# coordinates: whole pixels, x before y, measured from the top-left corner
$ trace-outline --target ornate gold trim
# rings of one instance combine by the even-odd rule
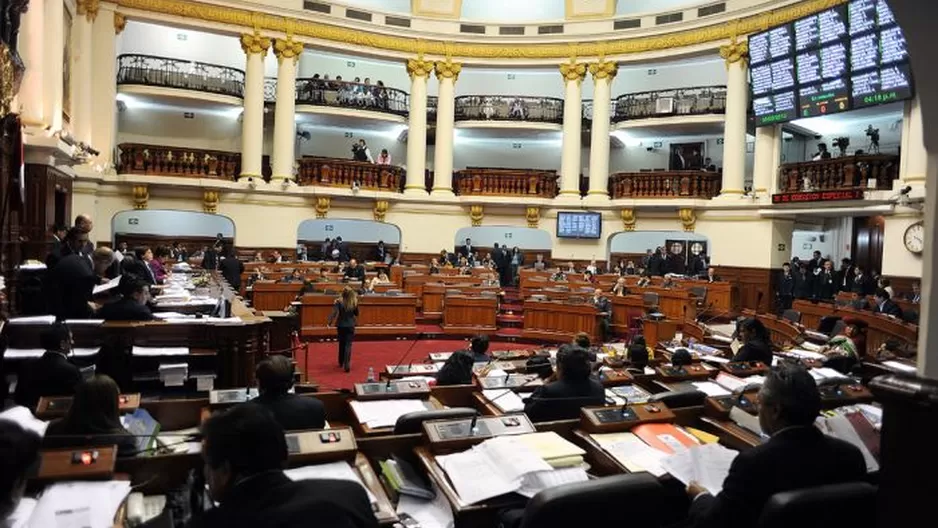
[[[12,101],[17,91],[15,84],[15,80],[16,74],[14,70],[13,51],[4,43],[0,42],[0,116],[5,116],[12,111]]]
[[[274,39],[273,44],[273,52],[278,60],[278,64],[282,64],[284,59],[293,59],[294,63],[297,63],[304,47],[302,42],[298,42],[293,39],[292,35],[288,35],[286,39]],[[244,41],[242,36],[242,48],[244,45]]]
[[[421,57],[414,59],[408,59],[406,63],[406,70],[412,81],[415,77],[420,78],[429,78],[430,73],[434,70],[434,63],[431,61],[425,60]]]
[[[720,56],[725,60],[727,68],[732,64],[741,61],[745,63],[748,62],[748,40],[738,41],[736,37],[733,38],[729,44],[720,46]]]
[[[242,34],[240,38],[241,47],[246,55],[259,54],[263,56],[267,54],[267,52],[271,45],[271,39],[267,37],[263,37],[257,30],[252,34]]]
[[[693,209],[689,208],[680,208],[678,214],[679,218],[683,226],[684,232],[692,232],[695,230],[695,226],[697,218]]]
[[[618,64],[613,61],[604,61],[600,61],[589,65],[589,70],[594,80],[601,79],[609,79],[610,81],[615,78],[618,70]]]
[[[526,206],[525,217],[527,224],[528,228],[537,228],[539,224],[540,216],[540,208],[536,206]]]
[[[203,190],[203,211],[206,213],[217,213],[217,210],[220,199],[219,192],[215,190]]]
[[[436,76],[438,80],[442,80],[444,78],[452,78],[454,83],[456,82],[461,71],[462,64],[447,59],[445,62],[436,62],[434,66]]]
[[[808,0],[774,10],[717,24],[659,35],[585,42],[523,43],[518,44],[457,42],[390,35],[335,26],[329,24],[204,3],[194,0],[114,0],[119,7],[251,29],[255,31],[291,32],[295,35],[372,49],[447,57],[461,57],[483,59],[565,59],[572,56],[585,57],[613,56],[664,50],[723,41],[792,21],[844,3],[847,0]]]
[[[148,202],[149,194],[147,185],[133,185],[132,190],[135,211],[136,210],[143,210],[148,208]]]
[[[328,196],[317,196],[315,206],[316,218],[321,219],[326,218],[327,215],[331,206],[331,198]]]
[[[560,64],[559,67],[560,72],[565,81],[572,81],[581,82],[585,77],[587,70],[587,65],[584,63],[577,63],[574,58],[571,58],[569,62]]]
[[[77,15],[84,15],[89,23],[93,23],[95,20],[98,14],[100,6],[100,0],[77,0],[76,5]]]
[[[374,205],[373,212],[373,216],[375,221],[384,223],[386,219],[386,215],[389,209],[389,204],[388,200],[376,200]]]
[[[637,223],[637,219],[634,208],[627,208],[620,211],[620,216],[623,223],[623,231],[634,231]]]
[[[484,210],[482,205],[471,205],[470,207],[469,214],[472,226],[475,227],[481,226],[484,215]]]
[[[114,24],[115,34],[118,35],[125,29],[127,21],[125,15],[114,11]]]

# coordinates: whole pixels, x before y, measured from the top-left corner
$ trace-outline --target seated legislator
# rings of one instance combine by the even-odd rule
[[[526,401],[524,411],[532,421],[545,421],[575,418],[579,416],[580,408],[584,406],[602,406],[605,401],[604,389],[601,383],[590,376],[591,368],[588,350],[572,345],[562,345],[557,354],[557,365],[556,380],[536,388]]]
[[[44,445],[51,448],[118,445],[118,456],[125,457],[137,454],[137,444],[135,439],[121,423],[119,413],[119,390],[115,380],[105,375],[97,375],[78,384],[72,403],[65,417],[51,422],[47,428]]]
[[[474,363],[473,358],[469,351],[461,350],[453,353],[445,362],[436,375],[436,386],[463,385],[472,384],[473,366]]]
[[[721,278],[715,273],[715,268],[711,267],[707,267],[707,274],[705,280],[709,283],[721,282]]]
[[[65,239],[65,250],[69,254],[63,254],[54,267],[48,270],[46,277],[46,288],[47,304],[51,313],[55,315],[60,319],[83,319],[90,318],[94,312],[91,304],[93,288],[98,282],[89,259],[79,252],[87,242],[87,233],[78,228],[73,227],[68,230]]]
[[[740,322],[738,327],[739,331],[739,339],[743,343],[736,353],[733,358],[733,362],[748,361],[760,361],[767,365],[771,365],[773,357],[771,347],[771,343],[768,331],[765,327],[758,319],[752,318],[747,318]]]
[[[471,338],[469,351],[475,364],[481,362],[485,363],[490,362],[492,359],[488,352],[489,344],[489,336],[485,334],[480,334]]]
[[[97,312],[98,317],[107,321],[149,321],[154,319],[153,314],[147,304],[149,300],[149,285],[136,276],[127,274],[122,276],[118,288],[121,298],[118,300],[104,305]]]
[[[902,310],[896,303],[892,301],[889,293],[883,289],[878,289],[874,295],[875,306],[873,308],[873,313],[880,313],[902,319]]]
[[[589,357],[591,362],[596,362],[598,347],[593,347],[591,338],[589,334],[585,332],[579,332],[574,337],[572,344],[582,348],[589,352]]]
[[[275,528],[301,526],[319,526],[333,528],[377,528],[378,524],[365,491],[358,483],[343,480],[321,479],[292,481],[282,470],[287,460],[287,446],[283,430],[269,411],[258,405],[248,404],[233,407],[208,419],[202,426],[202,452],[205,478],[211,498],[220,505],[195,516],[189,528]]]
[[[614,296],[621,297],[629,294],[629,290],[626,284],[626,280],[624,277],[620,277],[612,287],[611,292]]]
[[[366,290],[370,292],[374,292],[376,285],[384,285],[391,284],[389,277],[385,268],[379,268],[376,276],[371,279],[368,284]]]
[[[289,358],[279,355],[274,355],[258,363],[256,370],[256,377],[258,382],[259,396],[251,401],[268,409],[283,429],[289,431],[294,430],[321,429],[325,427],[325,411],[323,403],[315,398],[296,395],[289,392],[294,382],[294,365]]]
[[[631,343],[627,349],[627,358],[629,362],[629,368],[644,373],[644,369],[654,357],[654,349],[647,346],[644,336],[638,335],[633,338]]]
[[[25,429],[17,423],[7,420],[0,420],[0,526],[7,527],[24,526],[13,522],[11,516],[16,509],[25,491],[28,475],[38,463],[41,439],[35,432]]]
[[[343,279],[349,281],[355,281],[364,283],[365,279],[365,268],[359,264],[356,259],[352,258],[344,272]]]
[[[42,331],[40,335],[40,344],[46,350],[40,358],[31,360],[23,365],[18,376],[14,400],[19,405],[35,410],[40,398],[44,396],[72,396],[82,379],[80,369],[69,361],[67,356],[72,347],[72,335],[65,323],[57,322]]]
[[[153,251],[148,247],[137,247],[134,251],[136,259],[136,263],[131,271],[150,285],[154,285],[158,284],[157,279],[149,262],[153,259]],[[216,269],[217,264],[211,269]],[[203,267],[205,265],[203,260]]]
[[[861,359],[866,350],[866,341],[863,332],[866,325],[862,320],[844,320],[845,324],[843,332],[831,338],[821,351],[826,357],[824,365],[847,374]]]
[[[286,275],[277,282],[281,283],[301,283],[305,281],[302,271],[299,269],[295,269],[288,275]]]
[[[532,264],[532,269],[539,271],[543,271],[547,269],[548,265],[547,261],[544,260],[543,254],[535,254],[535,260]]]
[[[169,256],[169,251],[164,245],[156,248],[156,252],[153,252],[153,257],[149,260],[148,264],[153,272],[157,284],[162,284],[166,279],[168,275],[164,263]]]
[[[244,271],[244,265],[237,257],[235,249],[233,245],[228,245],[223,251],[223,257],[219,264],[219,268],[223,277],[228,283],[234,291],[239,291],[241,286],[241,275]]]
[[[826,485],[863,480],[866,475],[866,465],[863,456],[857,448],[846,442],[825,435],[813,425],[821,409],[821,400],[815,381],[802,366],[784,364],[768,373],[760,394],[759,422],[764,433],[771,437],[767,442],[739,454],[732,463],[720,493],[714,497],[692,482],[686,491],[693,500],[690,509],[690,518],[696,528],[750,528],[754,526],[769,498],[776,493]]]

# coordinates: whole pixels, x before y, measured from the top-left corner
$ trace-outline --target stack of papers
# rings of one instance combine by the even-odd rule
[[[171,356],[185,356],[190,354],[189,348],[185,347],[144,347],[136,345],[132,347],[132,355],[140,357]]]
[[[38,436],[43,437],[48,426],[48,422],[37,419],[27,407],[19,406],[14,406],[0,413],[0,420],[6,420],[17,424],[26,430],[35,432]]]
[[[711,397],[730,396],[731,392],[715,382],[705,381],[707,382],[693,382],[692,385],[698,390],[705,393],[707,396]]]
[[[554,432],[550,431],[520,435],[516,437],[517,441],[526,446],[554,468],[577,466],[582,464],[585,451],[574,444],[564,439]]]
[[[92,295],[96,295],[107,292],[114,289],[118,287],[122,276],[119,276],[114,278],[103,284],[95,285],[93,289]]]
[[[824,355],[820,353],[808,350],[798,348],[794,348],[787,351],[787,355],[796,357],[800,359],[821,360],[825,359]]]
[[[431,482],[432,488],[435,494],[435,498],[431,500],[424,500],[406,495],[400,496],[396,512],[400,516],[406,515],[418,522],[420,528],[453,528],[455,523],[452,509],[444,494]]]
[[[879,470],[878,461],[871,450],[870,445],[874,446],[878,451],[879,443],[879,433],[874,431],[873,426],[862,413],[851,413],[846,415],[840,414],[833,416],[822,416],[817,418],[815,425],[823,432],[828,435],[845,441],[857,447],[863,455],[869,473]],[[854,421],[861,426],[860,431]],[[860,437],[862,432],[867,438]]]
[[[916,372],[916,368],[914,365],[910,365],[897,361],[884,361],[883,365],[893,369],[901,371],[901,372],[914,373]]]
[[[850,379],[845,375],[834,369],[827,367],[820,368],[814,368],[809,370],[809,372],[816,382],[821,382],[825,380],[838,379]]]
[[[349,404],[361,423],[371,428],[393,427],[401,416],[409,413],[426,411],[427,407],[424,401],[419,400],[401,399],[399,400],[359,401],[350,401]]]
[[[25,324],[41,324],[50,325],[54,323],[57,318],[53,315],[43,315],[39,316],[33,316],[15,317],[8,320],[8,323],[12,325]]]
[[[738,453],[715,443],[711,443],[686,449],[666,457],[662,461],[662,465],[667,472],[686,485],[693,481],[698,483],[712,495],[716,495],[722,490],[722,486],[732,463]]]
[[[28,526],[32,528],[47,527],[72,528],[96,528],[113,526],[117,511],[131,491],[130,481],[105,481],[103,482],[62,482],[53,484],[44,491],[30,517]]]
[[[627,432],[621,433],[595,434],[590,436],[609,454],[631,472],[647,471],[657,477],[663,476],[666,472],[661,463],[666,454],[649,446],[632,433]]]
[[[362,481],[359,475],[351,466],[348,462],[344,461],[330,463],[306,466],[285,470],[285,475],[294,481],[318,479],[330,479],[351,481],[359,484],[366,492],[370,501],[373,505],[377,503],[377,498],[371,491]]]
[[[173,364],[160,364],[159,369],[159,376],[162,383],[167,387],[174,386],[183,386],[188,376],[188,363],[175,363]]]
[[[45,349],[20,349],[10,348],[5,351],[4,359],[16,359],[39,358],[45,353]],[[100,351],[100,347],[94,348],[73,348],[69,354],[78,357],[86,357],[95,355]]]
[[[617,404],[623,404],[627,403],[632,404],[640,404],[647,403],[651,395],[651,394],[640,387],[636,385],[625,385],[621,386],[615,387],[607,390],[607,394],[611,391],[614,396],[614,399],[618,399]]]
[[[713,382],[718,385],[731,392],[745,387],[747,383],[743,379],[736,377],[724,372],[720,372]]]
[[[491,390],[482,390],[483,396],[503,412],[508,412],[523,411],[524,407],[524,403],[518,395],[509,389],[491,389]]]

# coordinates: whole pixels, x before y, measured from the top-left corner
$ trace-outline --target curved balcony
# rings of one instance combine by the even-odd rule
[[[353,109],[366,110],[403,116],[407,116],[409,105],[409,96],[404,91],[384,86],[341,81],[333,81],[316,78],[302,78],[296,80],[296,104],[301,105],[323,106]]]
[[[361,189],[373,191],[383,191],[401,193],[404,186],[406,173],[403,168],[389,165],[383,165],[332,158],[327,158],[306,156],[299,160],[298,184],[303,185],[343,188],[350,189],[355,182]]]
[[[190,90],[243,98],[245,76],[244,71],[229,67],[157,56],[134,54],[126,54],[118,56],[117,85],[139,85]]]
[[[240,171],[241,154],[237,153],[198,149],[127,143],[118,145],[120,152],[117,169],[119,174],[131,174],[188,177],[195,178],[215,178],[223,180],[235,180]]]
[[[614,123],[631,120],[666,117],[714,114],[724,114],[726,102],[726,86],[705,86],[688,88],[642,92],[621,95],[615,99],[611,115]]]
[[[722,175],[717,172],[695,171],[650,171],[646,172],[627,172],[611,174],[609,180],[609,191],[612,199],[672,199],[683,198],[710,199],[718,195],[720,191]]]
[[[779,169],[779,191],[784,193],[837,190],[867,189],[886,190],[892,189],[893,180],[897,180],[900,162],[899,156],[891,155],[861,155],[806,162],[782,164]],[[869,180],[875,180],[875,188],[868,185]]]
[[[563,99],[548,97],[510,96],[494,95],[467,95],[455,97],[455,121],[527,122],[563,124]]]
[[[493,196],[516,197],[532,197],[552,199],[558,194],[557,172],[532,169],[467,168],[453,173],[453,179],[454,192],[461,196]]]

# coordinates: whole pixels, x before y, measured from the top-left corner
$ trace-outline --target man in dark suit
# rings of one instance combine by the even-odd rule
[[[662,248],[658,247],[649,259],[648,266],[646,270],[649,276],[663,276],[665,273],[665,261]]]
[[[388,252],[383,240],[379,240],[376,246],[374,253],[374,261],[381,263],[386,263],[388,256]]]
[[[356,281],[365,282],[365,268],[359,264],[354,258],[349,261],[349,266],[345,269],[343,277],[346,280],[355,282]]]
[[[843,258],[841,262],[841,267],[838,273],[838,291],[845,292],[852,292],[855,276],[854,267],[849,258]]]
[[[891,300],[890,295],[885,289],[878,289],[874,295],[875,305],[873,309],[874,313],[881,313],[902,319],[902,310],[896,303]]]
[[[813,293],[811,290],[811,281],[807,273],[805,264],[802,261],[795,265],[793,260],[794,294],[795,298],[802,299],[807,299],[811,297]]]
[[[240,291],[241,281],[241,275],[244,271],[244,264],[238,259],[233,245],[230,245],[225,248],[225,255],[219,264],[219,268],[223,277],[227,281],[234,291]]]
[[[467,259],[471,259],[473,254],[473,247],[470,238],[466,238],[464,245],[460,248],[459,253],[462,256],[466,257]]]
[[[67,233],[65,239],[65,247],[69,254],[65,256],[50,270],[46,277],[46,301],[51,313],[62,319],[76,319],[89,318],[92,314],[92,308],[89,303],[92,299],[92,290],[98,281],[93,271],[90,259],[80,253],[87,241],[87,234],[74,226]]]
[[[594,290],[595,291],[591,300],[599,315],[598,324],[599,322],[600,337],[604,343],[608,337],[609,326],[612,314],[612,306],[610,301],[603,293],[602,289],[598,288]]]
[[[581,407],[603,405],[605,401],[605,392],[601,383],[590,377],[591,368],[588,350],[574,345],[563,345],[558,349],[556,380],[537,388],[525,402],[524,412],[534,422],[575,418],[579,416]]]
[[[809,260],[807,264],[808,272],[813,275],[815,270],[823,267],[824,260],[820,251],[816,250],[813,253],[812,259]]]
[[[489,336],[485,334],[480,334],[473,337],[470,341],[470,350],[473,361],[473,363],[477,363],[482,362],[486,363],[490,362],[492,358],[488,355],[489,341]]]
[[[825,260],[821,269],[815,273],[814,280],[814,298],[821,300],[828,301],[833,299],[837,291],[837,281],[831,260]]]
[[[76,216],[75,223],[75,227],[85,233],[86,237],[83,246],[80,248],[79,253],[89,259],[96,245],[90,240],[90,234],[93,229],[93,222],[91,216],[84,214]]]
[[[786,261],[782,266],[782,272],[778,282],[777,299],[777,311],[780,313],[785,310],[791,308],[793,302],[795,286],[795,280],[794,276],[791,272],[791,265]]]
[[[50,229],[50,234],[52,239],[50,242],[50,250],[46,258],[46,264],[49,268],[54,267],[55,263],[61,258],[63,249],[63,240],[67,230],[66,226],[59,224],[54,224]]]
[[[97,317],[109,321],[147,321],[155,319],[147,304],[149,300],[149,286],[145,281],[134,275],[123,275],[118,288],[121,295],[119,300],[104,305],[97,311]]]
[[[669,251],[667,258],[667,272],[681,275],[685,275],[686,270],[684,259],[685,254],[681,253],[673,252],[673,246],[671,251]]]
[[[288,393],[294,383],[294,366],[290,359],[285,356],[273,355],[259,363],[256,369],[256,377],[258,382],[259,396],[251,401],[268,409],[283,429],[287,431],[296,430],[324,429],[326,419],[324,406],[319,399]]]
[[[334,239],[335,249],[339,249],[339,261],[344,262],[348,262],[350,259],[349,248],[348,243],[344,242],[341,236],[339,236]]]
[[[378,524],[367,495],[361,484],[345,480],[317,479],[292,481],[282,470],[287,460],[287,444],[282,428],[271,413],[262,406],[249,403],[236,406],[207,420],[202,426],[204,471],[211,498],[220,505],[197,516],[191,524],[191,528],[268,528],[313,525],[334,528],[377,528]]]
[[[854,281],[850,291],[862,295],[868,295],[874,293],[875,289],[875,286],[870,278],[865,273],[863,269],[859,266],[854,267],[855,272]]]
[[[499,276],[500,285],[505,286],[503,279],[505,274],[504,271],[506,264],[506,255],[498,243],[494,243],[492,254],[492,259],[494,262],[496,270]]]
[[[22,368],[18,376],[14,399],[17,404],[35,410],[38,400],[44,396],[74,396],[75,388],[81,380],[81,370],[69,361],[67,356],[72,346],[72,335],[65,323],[55,323],[40,333],[40,345],[46,350],[41,357],[27,362]]]
[[[716,497],[712,496],[695,483],[690,484],[687,491],[693,502],[690,509],[690,516],[696,528],[748,528],[754,526],[766,502],[776,493],[818,486],[863,480],[866,475],[866,465],[863,456],[857,448],[846,442],[826,436],[812,424],[822,408],[820,396],[814,380],[802,366],[783,364],[768,374],[760,393],[759,421],[763,432],[771,437],[766,443],[740,453],[732,463],[721,492]]]
[[[688,274],[693,277],[699,277],[705,274],[708,268],[708,265],[705,252],[702,252],[692,258]]]

